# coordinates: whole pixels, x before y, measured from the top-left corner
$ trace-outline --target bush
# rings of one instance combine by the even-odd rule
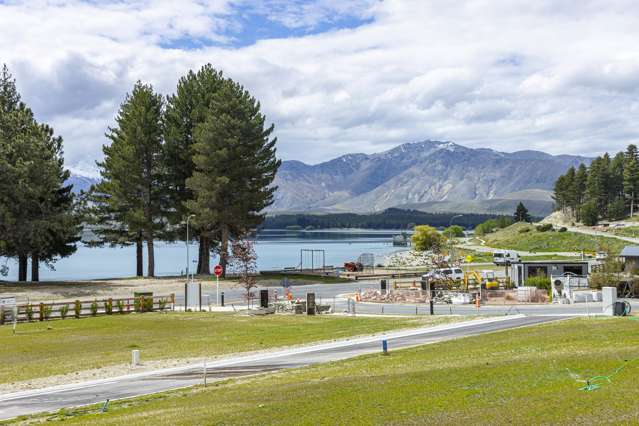
[[[50,305],[44,305],[42,306],[43,310],[43,316],[45,320],[49,320],[52,312],[52,306]]]
[[[90,308],[90,312],[92,316],[96,316],[98,311],[98,305],[97,300],[95,300],[91,303]]]
[[[566,227],[562,227],[560,228],[559,228],[558,232],[566,232],[567,230],[567,228]]]
[[[536,287],[540,289],[550,290],[551,286],[551,279],[544,275],[539,276],[528,277],[525,282],[525,286]]]
[[[597,205],[595,201],[589,201],[582,205],[580,213],[581,219],[584,225],[588,226],[592,226],[597,225],[599,217],[599,210]]]
[[[113,311],[113,303],[111,299],[108,299],[104,304],[105,313],[108,315],[111,315]]]
[[[526,233],[530,232],[531,229],[527,227],[523,228],[522,228],[518,230],[518,233]]]
[[[444,235],[448,238],[461,238],[465,236],[464,232],[464,228],[458,225],[453,225],[444,229],[443,234]]]
[[[76,300],[74,304],[74,314],[75,318],[79,319],[81,315],[82,305],[82,303],[78,300]]]
[[[431,250],[438,253],[444,243],[444,237],[434,228],[427,225],[419,225],[414,228],[415,231],[412,237],[413,247],[418,251],[424,251]]]
[[[553,229],[553,225],[551,224],[544,224],[536,226],[536,230],[539,232],[545,232],[552,231]]]
[[[28,321],[32,321],[33,320],[34,312],[33,305],[31,305],[30,303],[26,305],[25,309],[25,313]]]
[[[60,316],[63,320],[67,317],[69,309],[69,307],[66,303],[65,305],[61,306],[60,311]]]
[[[116,303],[117,309],[120,314],[124,314],[124,302],[122,300],[118,300]]]
[[[167,301],[164,299],[160,299],[158,302],[158,306],[160,311],[164,311],[166,307]]]

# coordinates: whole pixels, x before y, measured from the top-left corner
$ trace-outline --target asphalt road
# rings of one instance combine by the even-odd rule
[[[207,371],[208,381],[220,380],[231,377],[236,377],[338,360],[381,351],[381,340],[387,339],[390,352],[396,349],[438,342],[446,340],[558,320],[564,316],[530,316],[516,315],[506,317],[492,318],[441,326],[396,332],[277,351],[258,355],[233,357],[208,362]],[[203,383],[203,366],[187,366],[124,376],[116,378],[16,393],[0,396],[0,420],[28,414],[58,410],[62,408],[86,405],[104,401],[125,398],[190,386]]]

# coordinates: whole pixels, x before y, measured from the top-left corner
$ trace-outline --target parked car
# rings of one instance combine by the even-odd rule
[[[464,274],[462,269],[458,267],[454,267],[452,268],[441,268],[435,269],[427,274],[423,275],[423,278],[445,278],[450,279],[455,281],[464,279]]]

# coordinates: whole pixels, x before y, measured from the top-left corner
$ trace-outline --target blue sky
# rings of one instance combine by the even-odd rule
[[[401,143],[431,139],[505,151],[536,149],[552,153],[591,155],[623,149],[628,143],[639,143],[639,43],[639,2],[628,0],[591,0],[585,3],[568,0],[348,0],[138,0],[98,1],[62,0],[0,1],[0,62],[6,62],[17,80],[19,90],[40,121],[48,122],[64,138],[67,162],[75,171],[91,172],[100,156],[105,132],[125,96],[137,79],[149,83],[162,94],[172,94],[179,77],[208,63],[244,85],[260,102],[269,122],[275,123],[279,157],[315,163],[349,152],[379,152]]]

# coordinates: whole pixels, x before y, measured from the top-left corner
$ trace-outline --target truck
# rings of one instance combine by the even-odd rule
[[[493,264],[500,266],[505,266],[520,261],[521,259],[517,252],[509,250],[498,250],[493,253]]]

